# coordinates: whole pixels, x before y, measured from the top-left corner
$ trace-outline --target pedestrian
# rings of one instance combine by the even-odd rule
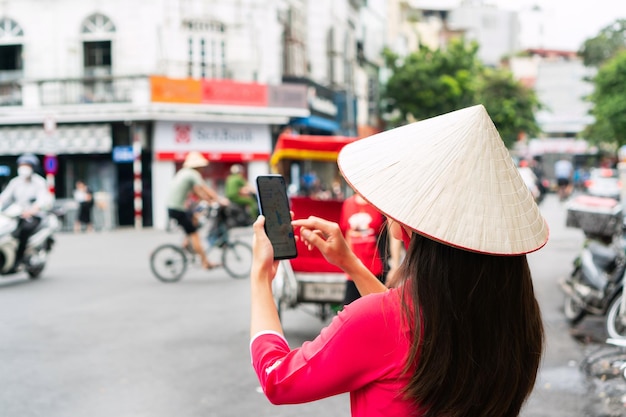
[[[371,204],[389,218],[392,236],[404,240],[407,251],[397,273],[401,284],[389,290],[350,251],[338,225],[316,217],[293,220],[306,246],[319,249],[328,261],[350,274],[363,297],[346,306],[315,339],[294,349],[286,342],[271,291],[271,281],[278,266],[264,228],[263,215],[254,223],[251,305],[250,349],[253,366],[264,393],[273,404],[305,403],[349,391],[352,416],[405,416],[488,417],[517,416],[533,388],[543,352],[544,332],[526,254],[545,246],[548,236],[548,227],[483,105],[477,105],[387,131],[344,146],[337,162],[347,182]]]
[[[74,226],[75,232],[85,231],[89,232],[93,231],[92,214],[93,204],[94,206],[93,193],[83,180],[78,180],[75,185],[74,195],[74,199],[78,205],[77,215]]]
[[[573,176],[573,166],[570,160],[564,157],[556,161],[554,168],[556,180],[557,180],[558,194],[560,200],[563,201],[568,198],[571,192],[571,188],[570,188]]]
[[[209,165],[209,161],[200,153],[196,151],[188,152],[182,168],[175,175],[170,185],[167,203],[168,213],[169,217],[175,220],[183,229],[186,235],[186,241],[183,246],[191,245],[190,249],[194,251],[201,259],[201,264],[204,269],[211,269],[216,267],[217,265],[210,262],[203,248],[200,237],[198,233],[198,226],[191,211],[187,210],[186,203],[191,196],[210,202],[217,202],[223,205],[228,205],[229,201],[225,198],[220,196],[212,189],[205,182],[200,171],[205,167]]]

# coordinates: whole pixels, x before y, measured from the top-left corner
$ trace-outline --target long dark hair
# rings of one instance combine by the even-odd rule
[[[412,328],[413,342],[406,368],[411,377],[404,394],[414,402],[424,416],[451,417],[513,417],[518,415],[523,404],[533,389],[543,350],[544,334],[540,310],[534,294],[532,279],[526,256],[493,256],[469,252],[439,243],[414,233],[404,261],[397,273],[406,278],[402,286],[405,318]]]

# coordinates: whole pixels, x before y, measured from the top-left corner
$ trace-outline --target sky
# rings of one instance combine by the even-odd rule
[[[535,48],[540,47],[550,49],[577,50],[587,38],[593,37],[603,28],[620,18],[626,19],[626,0],[464,0],[473,3],[481,3],[494,5],[502,9],[519,11],[521,17],[527,19],[522,21],[522,29],[526,20],[528,30],[521,32],[522,47]],[[436,8],[446,9],[458,6],[463,0],[416,0],[416,4],[431,4]],[[539,35],[538,25],[539,19],[530,12],[533,5],[538,5],[543,11],[543,35]]]
[[[531,15],[529,25],[533,26],[533,22],[539,20],[532,17],[532,5],[538,5],[543,11],[543,35],[537,35],[537,29],[528,33],[522,32],[521,37],[525,47],[542,47],[550,49],[578,50],[585,40],[596,35],[603,28],[611,24],[617,19],[626,19],[626,0],[621,0],[484,0],[485,4],[491,3],[503,9],[515,10],[521,13],[522,18]],[[539,43],[543,45],[530,45],[526,43]]]

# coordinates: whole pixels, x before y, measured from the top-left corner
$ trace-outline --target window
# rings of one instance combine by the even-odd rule
[[[84,67],[100,67],[104,66],[109,67],[111,66],[111,41],[94,41],[92,42],[84,42]]]
[[[105,15],[99,13],[95,13],[85,18],[80,28],[80,33],[83,40],[83,62],[84,74],[87,79],[83,82],[82,102],[110,102],[115,100],[115,90],[114,82],[109,78],[112,74],[113,57],[112,50],[112,38],[115,33],[116,28],[112,21]]]
[[[85,69],[85,75],[90,76],[96,76],[111,75],[112,59],[112,45],[111,38],[115,32],[116,28],[112,21],[107,17],[101,14],[97,13],[89,16],[83,21],[80,31],[83,38],[83,65]]]
[[[81,33],[85,35],[94,35],[110,34],[115,32],[116,30],[115,26],[108,17],[98,13],[91,15],[84,20],[81,29]]]
[[[187,76],[191,78],[228,78],[226,59],[226,27],[222,22],[194,19],[189,19],[182,22],[183,29],[186,33],[187,45]]]
[[[23,69],[22,54],[22,45],[24,33],[22,29],[14,20],[5,17],[0,19],[0,80],[7,79],[11,79],[19,78]]]
[[[22,62],[21,57],[22,45],[2,45],[0,48],[0,71],[7,71],[22,70]]]

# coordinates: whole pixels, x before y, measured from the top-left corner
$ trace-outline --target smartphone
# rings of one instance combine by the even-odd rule
[[[286,191],[286,183],[284,177],[280,175],[263,175],[257,177],[257,195],[259,211],[265,218],[265,231],[272,244],[274,252],[274,259],[290,259],[297,257],[297,251],[295,237],[291,221],[291,216],[289,203]]]

